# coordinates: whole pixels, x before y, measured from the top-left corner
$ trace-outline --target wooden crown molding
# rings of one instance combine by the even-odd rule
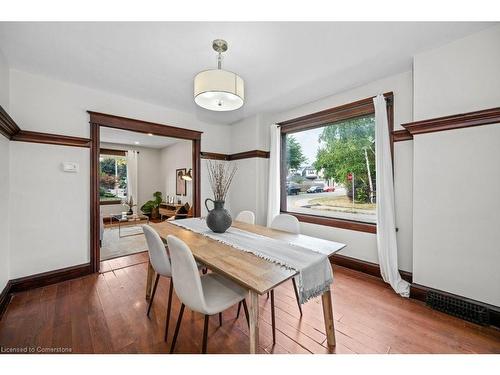
[[[13,136],[20,132],[20,128],[19,127],[15,122],[3,108],[4,107],[0,106],[0,133],[8,139],[11,140]]]
[[[230,155],[226,154],[209,152],[200,152],[200,157],[203,159],[215,160],[219,160],[228,161]]]
[[[396,130],[392,132],[393,141],[396,142],[402,141],[413,140],[413,135],[407,130],[405,129],[401,129],[403,130]]]
[[[156,123],[135,119],[113,115],[90,111],[86,111],[90,114],[90,123],[106,127],[121,129],[144,133],[151,133],[155,135],[172,137],[190,140],[200,140],[203,132]]]
[[[90,139],[86,138],[45,133],[30,131],[21,130],[11,138],[12,141],[16,141],[36,143],[49,144],[64,146],[90,148]]]
[[[251,158],[269,158],[270,153],[267,151],[257,150],[253,150],[251,151],[242,152],[238,153],[229,155],[229,160],[237,160]]]
[[[269,158],[270,156],[269,151],[257,150],[248,151],[232,154],[227,154],[207,152],[201,152],[200,155],[202,159],[218,160],[229,161],[244,159],[251,158]]]
[[[402,124],[403,127],[413,136],[420,134],[457,129],[476,126],[500,123],[500,107],[495,108],[448,116]]]

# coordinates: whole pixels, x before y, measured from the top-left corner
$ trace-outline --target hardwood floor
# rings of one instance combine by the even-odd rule
[[[70,348],[73,353],[166,353],[169,349],[180,304],[175,295],[168,344],[163,341],[168,284],[166,278],[160,281],[150,318],[146,317],[147,302],[144,298],[147,263],[147,252],[101,262],[102,273],[88,276],[16,294],[0,322],[0,346],[4,348],[21,347]],[[337,344],[335,353],[500,353],[500,331],[476,325],[430,309],[420,302],[401,298],[380,280],[345,268],[335,267],[335,280],[333,288],[333,302]],[[272,346],[270,299],[261,296],[260,353],[327,353],[321,302],[320,297],[303,305],[304,318],[300,319],[291,282],[276,289],[275,295],[276,317],[276,345]],[[210,319],[208,353],[248,353],[248,328],[243,314],[235,321],[236,307],[224,312],[223,326],[219,328],[217,316]],[[186,309],[175,353],[200,353],[203,329],[203,316]]]

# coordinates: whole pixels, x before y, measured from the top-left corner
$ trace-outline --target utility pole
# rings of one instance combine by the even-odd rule
[[[364,151],[366,163],[367,168],[368,176],[370,191],[370,202],[373,203],[373,185],[371,176],[371,172],[369,162],[367,151],[366,147],[365,149],[364,147]]]

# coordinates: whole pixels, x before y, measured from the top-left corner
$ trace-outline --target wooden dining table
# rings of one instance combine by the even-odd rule
[[[181,239],[189,246],[195,259],[212,271],[220,274],[228,278],[247,290],[249,294],[249,322],[250,354],[258,353],[259,337],[259,304],[258,297],[274,289],[297,274],[297,272],[261,258],[249,252],[242,251],[207,237],[203,235],[167,222],[151,224],[165,242],[168,235],[173,235]],[[285,232],[258,225],[247,224],[240,222],[233,222],[232,227],[290,243],[320,252],[330,257],[347,245],[335,242],[304,235]],[[322,303],[326,337],[329,351],[333,352],[335,345],[335,335],[331,292],[330,288],[322,294]],[[146,299],[150,298],[154,272],[150,262],[148,266],[146,289]]]

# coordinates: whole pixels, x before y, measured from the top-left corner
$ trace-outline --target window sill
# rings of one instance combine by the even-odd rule
[[[375,234],[377,229],[377,225],[372,223],[368,223],[349,220],[344,219],[340,219],[322,216],[318,216],[298,213],[291,212],[281,211],[281,213],[289,214],[296,217],[300,222],[302,222],[326,226],[356,231],[370,233]]]
[[[103,200],[105,201],[100,201],[99,204],[102,205],[113,205],[120,204],[123,202],[120,200]]]

